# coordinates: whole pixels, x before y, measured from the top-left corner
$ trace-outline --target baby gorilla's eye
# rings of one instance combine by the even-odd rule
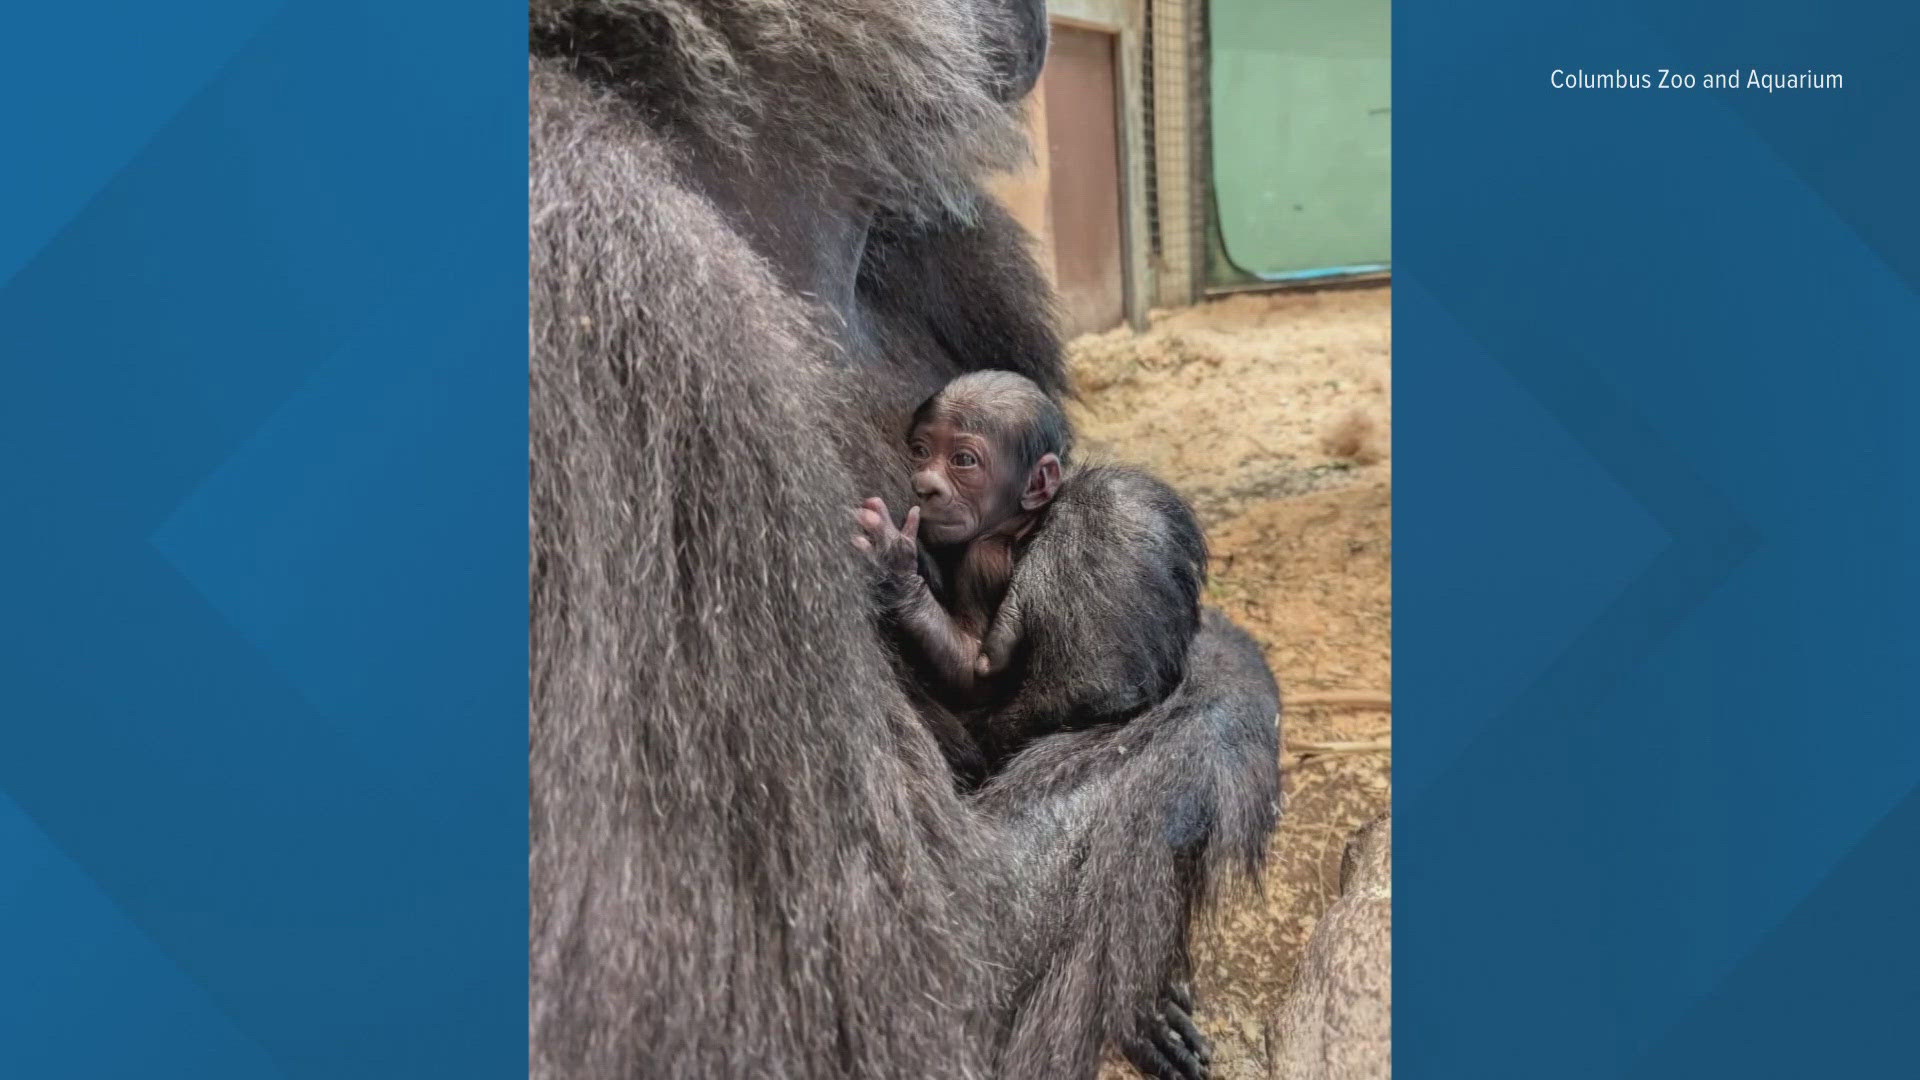
[[[909,448],[910,455],[914,461],[924,461],[929,455],[927,448],[922,444],[912,444]]]
[[[970,451],[959,451],[952,456],[951,461],[954,466],[960,468],[970,468],[978,465],[978,458]]]

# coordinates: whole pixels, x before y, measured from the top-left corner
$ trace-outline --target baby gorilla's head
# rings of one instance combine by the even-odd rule
[[[1007,371],[981,371],[956,378],[920,406],[913,417],[906,442],[913,465],[913,488],[921,511],[919,537],[934,547],[962,545],[1025,520],[1053,499],[1072,446],[1072,429],[1061,407],[1031,380]]]

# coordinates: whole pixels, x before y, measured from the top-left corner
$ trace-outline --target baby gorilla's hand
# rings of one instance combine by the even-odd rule
[[[884,501],[876,497],[866,499],[861,507],[852,512],[863,534],[853,537],[855,546],[872,554],[879,570],[890,583],[899,583],[918,576],[918,550],[916,536],[920,517],[918,507],[909,508],[903,527],[896,529]]]

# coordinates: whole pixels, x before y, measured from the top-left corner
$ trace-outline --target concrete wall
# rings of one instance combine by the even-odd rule
[[[1051,281],[1054,275],[1052,228],[1049,203],[1050,189],[1049,181],[1050,165],[1045,97],[1046,88],[1043,80],[1027,101],[1027,128],[1034,159],[1027,169],[995,179],[989,186],[991,191],[1027,229],[1033,239],[1036,256]]]
[[[1145,0],[1053,0],[1048,6],[1052,22],[1117,33],[1121,107],[1118,114],[1121,138],[1124,245],[1127,266],[1126,307],[1130,322],[1143,326],[1147,309],[1159,300],[1156,274],[1150,255],[1148,212],[1146,198],[1148,169],[1144,112]],[[1052,227],[1048,219],[1049,188],[1045,97],[1045,75],[1028,104],[1029,132],[1036,160],[1025,170],[996,180],[989,188],[1034,235],[1042,266],[1053,273]]]

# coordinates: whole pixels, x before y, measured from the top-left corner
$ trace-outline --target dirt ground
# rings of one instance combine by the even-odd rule
[[[1390,289],[1238,295],[1193,308],[1155,313],[1147,332],[1122,329],[1076,339],[1069,350],[1082,401],[1074,408],[1084,456],[1148,466],[1184,492],[1199,512],[1212,549],[1210,599],[1258,638],[1281,684],[1284,704],[1284,807],[1263,895],[1229,902],[1198,937],[1196,982],[1201,1026],[1216,1045],[1214,1073],[1221,1080],[1267,1078],[1273,1037],[1268,1028],[1314,923],[1336,895],[1343,845],[1362,825],[1386,812],[1390,802],[1391,540]],[[1131,1070],[1110,1065],[1103,1076],[1132,1076]]]

